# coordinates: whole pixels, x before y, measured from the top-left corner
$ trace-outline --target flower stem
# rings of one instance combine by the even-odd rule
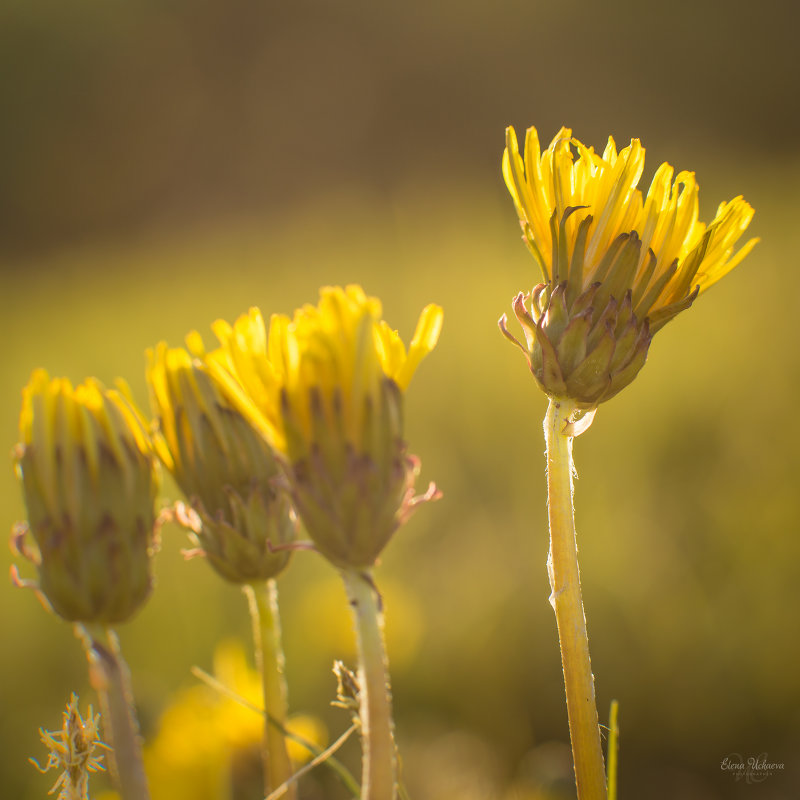
[[[265,722],[262,756],[264,768],[265,794],[270,793],[291,779],[293,772],[282,728],[285,728],[288,711],[287,691],[285,678],[276,581],[271,579],[264,582],[244,586],[252,621],[257,666],[262,678],[264,700]],[[297,796],[296,784],[291,783],[286,790],[286,797],[292,800]]]
[[[142,747],[135,710],[129,670],[120,652],[118,638],[112,629],[97,625],[76,625],[76,634],[84,646],[89,664],[90,683],[98,695],[101,706],[105,738],[112,749],[111,754],[112,773],[122,800],[149,800],[149,792],[143,764]]]
[[[379,596],[369,572],[343,568],[342,575],[354,619],[359,657],[359,698],[362,740],[362,800],[394,800],[396,796],[396,760],[388,669],[383,630],[383,615]]]
[[[617,782],[618,760],[619,736],[618,713],[619,704],[617,700],[612,700],[610,709],[609,724],[609,735],[607,748],[608,776],[608,800],[616,800],[617,792]]]
[[[544,424],[547,458],[548,509],[550,533],[550,551],[548,559],[548,570],[552,592],[549,599],[555,611],[561,651],[574,767],[579,800],[606,800],[606,782],[584,610],[581,593],[573,505],[573,485],[572,436],[563,431],[576,407],[570,400],[551,398]]]

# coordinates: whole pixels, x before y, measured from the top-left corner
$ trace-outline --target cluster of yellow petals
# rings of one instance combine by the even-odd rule
[[[196,447],[195,431],[197,422],[188,415],[187,410],[196,408],[205,412],[213,428],[217,419],[218,397],[208,393],[209,387],[199,384],[188,352],[180,348],[169,348],[162,342],[146,352],[147,361],[146,376],[153,402],[154,409],[158,415],[158,436],[153,437],[154,448],[170,473],[182,474],[186,468],[181,459],[182,443],[187,450]]]
[[[148,462],[153,473],[153,487],[155,491],[155,471],[149,459],[150,444],[145,425],[134,409],[127,384],[118,381],[118,390],[106,390],[96,378],[90,378],[75,388],[67,378],[50,378],[45,369],[36,369],[24,389],[19,425],[22,449],[30,449],[31,462],[43,500],[50,513],[56,517],[61,514],[65,502],[74,519],[80,519],[84,488],[75,482],[79,464],[85,464],[92,479],[97,481],[101,470],[101,450],[108,451],[122,475],[123,486],[129,495],[133,494],[144,462]]]
[[[260,448],[251,443],[247,431],[235,426],[230,415],[238,413],[202,363],[183,348],[170,348],[163,342],[146,352],[147,362],[146,376],[151,395],[151,404],[158,420],[157,433],[153,438],[154,449],[181,486],[218,481],[219,475],[203,476],[203,471],[218,465],[215,460],[216,453],[208,450],[208,439],[211,438],[232,472],[222,483],[230,483],[236,466],[245,461],[249,470],[253,470],[253,459],[244,456],[254,456],[253,450]],[[244,482],[256,476],[250,474]],[[237,447],[243,452],[235,453]]]
[[[528,128],[522,155],[513,128],[508,128],[502,166],[504,178],[516,206],[526,243],[541,267],[544,283],[566,280],[566,275],[553,275],[553,262],[569,263],[575,256],[574,249],[581,249],[584,290],[593,283],[595,272],[620,235],[635,232],[641,241],[640,256],[631,286],[635,298],[651,295],[644,312],[655,312],[682,300],[695,286],[702,292],[734,268],[758,241],[752,238],[734,254],[733,248],[753,217],[753,209],[740,197],[720,204],[715,217],[708,227],[698,219],[698,186],[693,172],[681,171],[674,177],[674,170],[667,162],[658,167],[646,196],[636,187],[643,173],[645,150],[637,138],[619,153],[612,137],[601,155],[571,136],[571,129],[562,127],[542,154],[536,128]],[[557,230],[563,223],[570,252],[558,254]],[[581,224],[590,214],[593,218],[586,231],[580,234]]]
[[[408,351],[398,333],[383,320],[380,300],[367,296],[359,285],[321,288],[319,305],[304,305],[291,317],[276,314],[271,317],[268,337],[260,310],[253,308],[232,325],[220,320],[212,326],[222,346],[206,355],[197,333],[186,339],[190,348],[202,357],[238,404],[276,449],[293,459],[301,455],[291,443],[314,440],[315,415],[324,414],[331,428],[341,426],[344,437],[356,447],[361,443],[365,422],[365,400],[379,401],[381,380],[389,379],[403,392],[421,360],[435,347],[441,329],[442,309],[434,304],[423,309]],[[322,408],[311,408],[318,401]]]

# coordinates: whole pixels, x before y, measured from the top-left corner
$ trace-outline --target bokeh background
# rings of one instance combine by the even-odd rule
[[[505,125],[536,125],[546,143],[562,123],[598,149],[611,132],[621,147],[637,135],[649,150],[644,186],[661,160],[698,173],[705,220],[722,200],[743,193],[756,209],[752,232],[763,240],[740,268],[658,336],[648,365],[630,388],[601,409],[591,430],[576,442],[578,527],[586,607],[602,721],[612,697],[621,701],[620,798],[703,800],[795,798],[800,794],[800,506],[798,303],[800,295],[800,117],[796,3],[784,2],[520,2],[338,2],[3,0],[0,8],[0,317],[6,346],[0,365],[0,440],[8,452],[15,442],[20,390],[36,365],[71,378],[125,376],[144,403],[143,350],[163,338],[177,346],[187,331],[257,306],[288,313],[327,283],[359,282],[384,301],[385,317],[408,338],[423,304],[436,300],[447,314],[441,344],[416,375],[408,400],[408,439],[445,498],[420,512],[387,549],[377,576],[386,598],[399,745],[413,800],[556,800],[573,796],[560,662],[547,582],[542,417],[546,406],[518,353],[499,336],[495,322],[515,294],[537,280],[499,171]],[[233,636],[250,647],[245,602],[199,561],[183,561],[184,534],[168,526],[157,562],[158,587],[147,607],[120,633],[134,676],[144,735],[156,742],[161,715],[194,685],[192,664],[211,669],[216,644]],[[90,701],[83,656],[67,625],[44,613],[33,596],[0,580],[0,795],[25,800],[43,797],[50,784],[26,760],[42,756],[36,727],[56,728],[70,690]],[[292,707],[318,715],[334,738],[348,723],[342,711],[327,707],[334,694],[331,660],[352,657],[352,637],[337,576],[314,554],[300,553],[280,581]],[[786,765],[765,781],[751,785],[719,767],[732,755],[761,756]],[[6,531],[24,514],[10,459],[0,475],[1,522]],[[214,733],[186,725],[179,757],[205,759]],[[304,784],[304,798],[341,799],[342,788],[323,770]],[[358,748],[353,742],[341,757],[357,770]],[[208,782],[184,795],[204,800]],[[182,800],[175,785],[159,795]],[[167,482],[164,502],[179,497]]]

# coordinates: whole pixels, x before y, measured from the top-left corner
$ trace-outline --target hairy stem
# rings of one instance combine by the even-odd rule
[[[551,398],[544,424],[547,458],[548,509],[550,533],[550,549],[548,567],[551,589],[550,601],[555,611],[562,659],[573,760],[579,800],[607,800],[607,791],[585,617],[581,593],[573,505],[573,484],[572,437],[563,431],[576,407],[568,400]]]
[[[252,621],[257,666],[262,678],[265,716],[264,740],[262,750],[264,769],[265,793],[269,794],[291,779],[293,772],[283,732],[288,714],[288,705],[278,605],[277,587],[273,578],[262,583],[244,586]],[[297,797],[296,786],[292,781],[286,790],[285,796],[291,800]]]
[[[396,758],[387,661],[383,629],[383,616],[379,597],[369,572],[361,572],[351,569],[342,569],[342,575],[354,619],[359,657],[359,696],[362,742],[362,800],[394,800],[396,796]]]
[[[122,800],[149,800],[149,792],[143,764],[142,745],[135,709],[129,670],[120,652],[118,638],[113,630],[96,625],[76,625],[76,634],[84,646],[89,664],[90,683],[98,695],[101,707],[105,739],[112,749],[110,755],[113,776]]]

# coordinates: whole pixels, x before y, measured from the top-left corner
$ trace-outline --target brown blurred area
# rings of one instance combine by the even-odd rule
[[[412,172],[445,184],[456,175],[473,175],[496,186],[503,126],[536,124],[546,141],[561,124],[571,125],[582,139],[601,147],[610,131],[623,143],[637,135],[652,147],[668,146],[672,158],[717,146],[733,153],[753,147],[778,158],[793,152],[800,135],[796,33],[800,12],[793,2],[773,0],[757,3],[680,0],[659,4],[616,0],[604,3],[504,0],[496,3],[413,0],[401,3],[217,0],[113,2],[106,0],[4,0],[0,9],[0,255],[20,254],[88,239],[196,223],[220,216],[285,209],[329,184],[343,182],[386,192]]]

